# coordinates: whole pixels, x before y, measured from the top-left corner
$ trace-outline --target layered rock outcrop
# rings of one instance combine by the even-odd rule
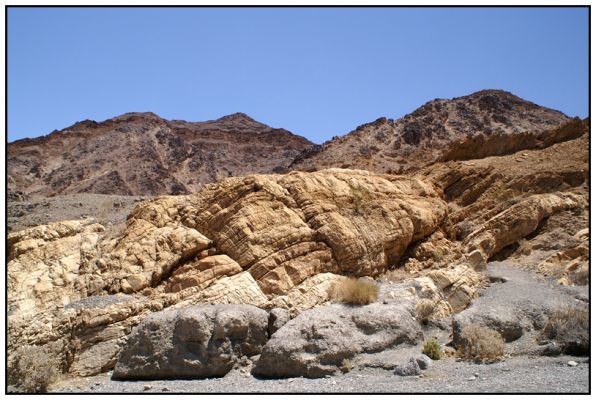
[[[164,197],[139,204],[129,217],[124,231],[119,235],[99,240],[100,226],[88,222],[72,222],[25,231],[10,236],[11,250],[9,273],[14,289],[10,300],[15,308],[9,319],[9,349],[28,344],[63,343],[60,358],[65,371],[81,375],[94,374],[113,367],[126,337],[148,314],[168,308],[181,308],[198,304],[250,304],[261,307],[284,307],[293,315],[327,301],[330,287],[341,282],[342,275],[361,276],[378,276],[398,261],[411,244],[432,234],[446,217],[446,206],[431,185],[419,179],[377,175],[363,171],[330,170],[321,172],[232,178],[208,187],[194,196]],[[35,258],[53,261],[52,256],[37,252],[53,243],[76,236],[77,246],[69,245],[76,254],[67,288],[54,283],[46,296],[34,288],[48,279],[27,279],[18,272],[22,260]],[[51,265],[30,262],[41,272],[51,270]],[[46,233],[64,229],[64,233]]]
[[[32,316],[46,310],[49,305],[65,305],[87,295],[85,288],[81,287],[81,266],[97,256],[100,234],[105,229],[91,218],[82,220],[65,221],[36,227],[9,234],[7,238],[8,252],[8,315]]]
[[[113,292],[138,292],[147,287],[158,286],[165,275],[173,271],[165,290],[170,292],[190,285],[200,285],[213,274],[232,274],[247,270],[266,295],[285,295],[294,287],[310,277],[327,272],[363,276],[376,276],[398,261],[410,244],[433,233],[446,217],[446,206],[431,186],[422,180],[377,175],[363,171],[329,170],[316,173],[293,173],[286,175],[259,175],[242,178],[231,178],[217,185],[209,186],[196,195],[181,197],[163,197],[137,207],[131,215],[125,232],[106,256],[96,261],[96,265],[103,265],[112,282],[107,282],[103,289]],[[204,257],[216,257],[214,253],[229,258],[218,268]],[[184,280],[185,273],[194,277]],[[212,272],[201,275],[205,268]]]

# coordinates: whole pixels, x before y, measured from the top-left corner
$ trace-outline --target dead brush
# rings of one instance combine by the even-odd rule
[[[347,373],[348,372],[354,368],[354,366],[353,362],[349,359],[343,359],[340,369],[343,373]]]
[[[434,312],[436,307],[436,303],[429,299],[421,299],[416,306],[416,320],[420,323],[425,325],[429,323],[431,317]]]
[[[469,325],[463,328],[461,335],[462,342],[458,349],[458,356],[463,359],[479,361],[494,361],[502,359],[504,355],[504,341],[500,333],[492,329],[486,327],[475,325]]]
[[[403,281],[411,277],[411,274],[406,271],[405,269],[401,268],[397,268],[386,272],[384,277],[387,281],[395,283],[398,283]]]
[[[354,305],[364,305],[372,303],[377,300],[379,292],[379,288],[376,283],[367,281],[362,279],[350,278],[346,278],[337,284],[331,287],[328,293],[330,298],[336,301]]]
[[[21,393],[43,393],[47,392],[49,385],[57,380],[60,374],[56,359],[53,356],[48,346],[23,346],[17,350],[7,366],[8,373],[7,378],[7,382],[10,387],[10,391]]]
[[[574,354],[587,354],[589,351],[589,312],[587,307],[575,307],[567,305],[559,308],[550,315],[542,333],[542,337],[564,344],[564,352]]]

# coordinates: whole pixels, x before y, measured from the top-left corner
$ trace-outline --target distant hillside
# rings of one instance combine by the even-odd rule
[[[283,129],[275,129],[254,120],[245,114],[237,113],[212,121],[202,122],[168,121],[152,113],[129,113],[100,123],[88,120],[77,123],[70,127],[39,138],[21,140],[8,144],[8,180],[9,198],[16,199],[29,196],[39,197],[78,193],[133,195],[183,194],[197,191],[204,184],[214,182],[224,177],[260,173],[271,173],[286,168],[299,153],[314,146],[310,141]]]
[[[360,126],[345,136],[337,137],[316,149],[310,149],[297,158],[290,168],[309,171],[335,167],[367,169],[377,172],[400,171],[423,166],[438,160],[448,160],[450,154],[456,159],[480,158],[486,156],[507,154],[521,149],[539,147],[539,139],[528,138],[524,141],[512,140],[509,136],[524,135],[535,136],[546,130],[557,127],[571,119],[566,114],[531,103],[505,91],[495,90],[483,90],[470,95],[449,100],[437,99],[430,101],[412,113],[396,120],[380,118],[373,122]],[[578,131],[567,138],[577,137]]]

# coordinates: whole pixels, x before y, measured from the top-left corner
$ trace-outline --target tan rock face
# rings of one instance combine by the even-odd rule
[[[130,293],[139,291],[149,286],[158,284],[165,275],[169,274],[172,268],[179,265],[183,261],[200,255],[201,251],[207,249],[211,244],[210,240],[194,229],[183,226],[157,226],[142,219],[132,219],[129,223],[123,237],[117,240],[115,245],[104,259],[99,260],[100,264],[104,265],[111,278],[109,289],[112,293],[119,292]]]
[[[196,304],[250,304],[262,307],[282,306],[295,314],[328,300],[328,288],[343,275],[376,276],[398,261],[411,243],[431,235],[445,219],[447,208],[432,186],[419,179],[377,175],[363,171],[330,170],[319,172],[233,178],[207,187],[197,195],[159,198],[138,205],[128,218],[127,226],[120,236],[100,241],[101,226],[84,221],[71,221],[18,232],[10,236],[9,299],[13,312],[9,321],[9,350],[27,344],[63,343],[64,352],[59,355],[65,371],[80,375],[89,375],[112,368],[124,338],[147,314],[170,307],[178,308]],[[62,275],[54,273],[58,266]]]
[[[558,211],[584,207],[586,202],[583,196],[571,193],[555,193],[553,194],[543,194],[531,196],[508,208],[490,219],[467,237],[464,242],[469,251],[480,250],[488,258],[507,246],[535,231],[541,221]]]
[[[102,226],[94,223],[93,219],[77,221],[65,221],[24,230],[8,235],[7,241],[9,245],[8,278],[8,299],[9,313],[33,315],[47,309],[48,305],[64,305],[87,295],[86,291],[80,288],[79,280],[81,275],[80,266],[87,263],[91,258],[96,257],[99,238],[99,233],[104,230]]]
[[[574,238],[580,242],[575,246],[564,249],[553,254],[539,264],[537,270],[542,273],[548,276],[554,276],[558,278],[558,283],[566,285],[584,285],[588,284],[589,276],[589,231],[587,228],[577,232]]]
[[[350,274],[356,276],[374,276],[383,272],[403,254],[410,243],[430,235],[445,218],[446,206],[431,186],[421,180],[377,175],[362,171],[330,170],[317,173],[297,173],[229,179],[219,184],[207,187],[197,195],[181,197],[166,197],[138,206],[131,215],[127,229],[110,254],[106,268],[128,285],[112,283],[111,290],[133,292],[155,284],[175,266],[191,258],[200,259],[203,250],[212,245],[217,254],[225,254],[242,269],[250,273],[265,294],[282,295],[311,276],[325,272]],[[183,274],[191,269],[199,273],[207,264],[200,260],[173,274],[171,283],[166,290],[172,291]],[[192,273],[197,285],[203,279]],[[185,248],[177,248],[173,243],[184,243]],[[227,266],[229,274],[239,270]],[[144,283],[130,282],[131,277]],[[191,279],[183,285],[190,285]]]
[[[185,265],[177,269],[167,281],[164,290],[167,292],[178,292],[186,288],[193,287],[206,287],[215,280],[223,276],[231,276],[242,272],[242,268],[232,259],[225,255],[213,255]]]

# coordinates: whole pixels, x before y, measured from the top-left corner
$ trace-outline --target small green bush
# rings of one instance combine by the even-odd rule
[[[329,294],[332,299],[348,304],[357,305],[366,305],[374,302],[378,299],[379,288],[377,284],[373,282],[369,282],[362,279],[351,278],[347,278],[342,280],[339,284],[331,288]]]
[[[434,339],[430,339],[424,343],[422,353],[426,355],[430,358],[434,360],[438,360],[441,359],[442,355],[443,355],[441,351],[439,342],[438,341]]]

